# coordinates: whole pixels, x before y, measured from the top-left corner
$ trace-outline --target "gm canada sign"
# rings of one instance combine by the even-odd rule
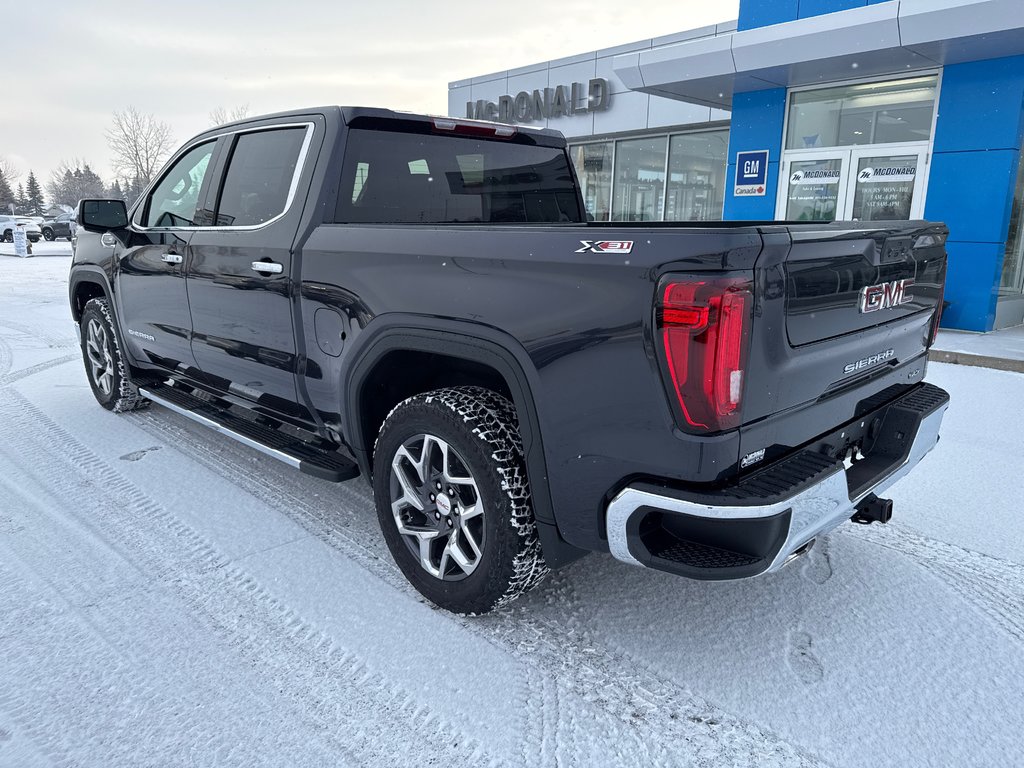
[[[769,154],[769,150],[759,150],[755,151],[737,152],[736,159],[736,170],[734,192],[734,196],[738,197],[755,196],[764,196],[766,192]]]

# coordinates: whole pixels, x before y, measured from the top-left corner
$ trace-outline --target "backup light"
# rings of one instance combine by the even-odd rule
[[[734,428],[740,424],[753,302],[751,283],[746,279],[684,279],[673,277],[663,284],[657,316],[667,373],[688,429],[701,432],[715,432]]]

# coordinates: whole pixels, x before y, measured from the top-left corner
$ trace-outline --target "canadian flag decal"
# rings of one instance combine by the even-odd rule
[[[574,252],[579,253],[602,253],[625,254],[630,254],[635,241],[594,241],[580,240],[581,247]]]

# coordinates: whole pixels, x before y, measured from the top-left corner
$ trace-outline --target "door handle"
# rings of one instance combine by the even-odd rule
[[[264,261],[256,261],[251,263],[251,268],[255,271],[266,274],[279,274],[283,272],[283,267],[280,263]]]
[[[166,263],[171,264],[181,264],[183,261],[183,256],[176,253],[172,253],[168,252],[161,255],[161,260]]]

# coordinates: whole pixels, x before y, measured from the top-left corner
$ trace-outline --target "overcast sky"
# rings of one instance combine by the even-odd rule
[[[248,104],[250,115],[324,104],[379,106],[440,114],[447,111],[447,83],[456,80],[737,18],[738,0],[647,0],[639,3],[605,0],[515,3],[466,0],[366,0],[323,3],[310,0],[178,0],[172,3],[117,0],[93,0],[89,2],[21,3],[3,13],[4,102],[0,107],[0,154],[15,165],[23,181],[31,168],[44,186],[60,161],[82,158],[109,183],[113,175],[104,134],[113,111],[132,105],[170,124],[176,146],[207,127],[211,110]]]

